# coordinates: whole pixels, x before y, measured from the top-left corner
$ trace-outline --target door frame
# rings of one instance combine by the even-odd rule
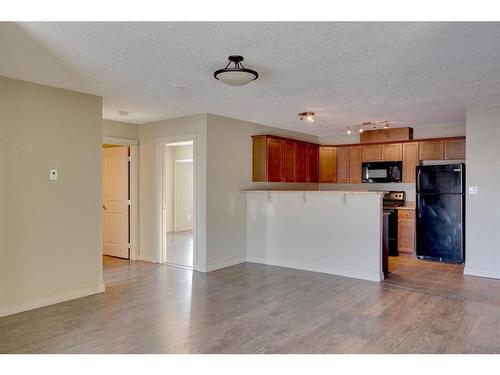
[[[130,154],[131,158],[130,165],[130,196],[131,200],[130,213],[130,260],[137,260],[139,256],[139,232],[138,219],[139,197],[138,193],[139,189],[138,182],[139,184],[139,141],[134,139],[128,139],[115,137],[103,136],[102,140],[102,144],[108,144],[126,146],[130,147]]]
[[[198,189],[197,185],[198,165],[197,156],[197,134],[185,134],[176,136],[160,137],[156,139],[157,157],[157,168],[156,173],[157,179],[156,187],[157,226],[156,254],[156,258],[159,263],[167,263],[167,255],[166,224],[164,193],[166,188],[165,183],[165,148],[167,144],[191,141],[193,142],[193,213],[193,261],[192,270],[197,270],[198,248],[198,225],[197,210],[198,206],[197,197],[197,193]]]

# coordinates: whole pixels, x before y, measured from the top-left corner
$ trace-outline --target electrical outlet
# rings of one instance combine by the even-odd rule
[[[57,169],[50,169],[49,172],[49,181],[57,181],[58,179],[58,173]]]

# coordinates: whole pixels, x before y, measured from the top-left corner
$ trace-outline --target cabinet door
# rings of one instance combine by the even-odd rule
[[[349,157],[350,161],[349,170],[349,181],[352,183],[361,183],[361,178],[362,172],[361,174],[362,164],[362,146],[349,146]]]
[[[307,161],[307,144],[298,142],[296,145],[296,182],[307,182],[307,166],[308,168]]]
[[[282,161],[283,159],[282,166],[282,181],[287,182],[296,182],[296,142],[291,141],[283,140],[283,154]]]
[[[337,183],[348,183],[350,180],[350,151],[348,145],[343,147],[337,147]]]
[[[446,159],[465,159],[465,139],[449,139],[444,141],[444,154]]]
[[[319,146],[311,144],[307,144],[307,182],[319,182],[318,175],[319,152]]]
[[[319,182],[326,183],[333,183],[337,182],[337,147],[324,146],[319,148]]]
[[[363,160],[365,162],[374,161],[378,161],[382,160],[382,147],[381,143],[376,145],[366,145],[362,146],[362,150]]]
[[[403,252],[407,252],[412,253],[414,252],[415,230],[415,219],[399,218],[398,221],[398,251]]]
[[[419,160],[438,160],[443,159],[444,155],[444,142],[441,140],[431,140],[427,141],[419,141]]]
[[[413,142],[409,143],[403,143],[403,182],[407,183],[411,183],[416,181],[416,167],[419,163],[419,151],[418,142]]]
[[[392,143],[390,144],[383,144],[382,147],[382,160],[387,161],[401,161],[402,159],[402,144],[398,143]]]
[[[267,161],[268,165],[267,170],[267,180],[271,182],[282,182],[282,160],[283,152],[282,141],[276,139],[268,138],[267,145]]]
[[[268,181],[267,172],[267,168],[268,164],[267,162],[268,158],[267,153],[267,137],[253,137],[252,140],[252,158],[253,162],[252,175],[252,181],[257,182],[264,182]]]

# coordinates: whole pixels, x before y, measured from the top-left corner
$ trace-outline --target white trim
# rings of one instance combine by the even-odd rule
[[[197,213],[198,206],[197,197],[198,189],[197,178],[199,166],[199,162],[197,156],[197,148],[198,136],[195,134],[185,134],[176,136],[160,137],[156,139],[157,156],[156,171],[156,198],[157,214],[156,237],[156,257],[160,263],[166,263],[166,231],[164,230],[166,221],[164,196],[165,166],[165,146],[169,144],[188,141],[193,141],[193,269],[197,271],[206,272],[199,265],[197,261],[198,257],[198,230],[199,232]]]
[[[130,214],[131,212],[130,221],[130,259],[134,260],[138,259],[139,253],[139,177],[139,145],[129,145],[131,158],[130,165],[130,193],[131,201]]]
[[[31,301],[23,302],[8,306],[0,309],[0,317],[2,317],[38,308],[55,304],[67,301],[92,295],[105,292],[105,286],[102,282],[101,284],[94,287],[77,290],[50,297],[35,300]]]
[[[500,279],[500,273],[481,269],[476,269],[465,266],[464,271],[464,275],[480,277],[491,278],[496,279]]]
[[[379,273],[368,273],[351,271],[347,270],[328,267],[324,267],[313,265],[284,261],[272,261],[267,259],[253,258],[248,258],[246,262],[256,263],[289,268],[302,270],[329,274],[353,278],[366,280],[370,281],[381,282],[384,278],[383,272]]]
[[[102,143],[105,144],[110,144],[129,145],[138,145],[140,140],[134,139],[121,138],[115,137],[103,136],[102,139]]]

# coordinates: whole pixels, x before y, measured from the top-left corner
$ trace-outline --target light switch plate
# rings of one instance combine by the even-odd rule
[[[58,177],[58,173],[57,169],[50,169],[49,172],[49,181],[57,181]]]
[[[478,193],[478,186],[468,186],[468,194],[471,195],[477,195]]]

